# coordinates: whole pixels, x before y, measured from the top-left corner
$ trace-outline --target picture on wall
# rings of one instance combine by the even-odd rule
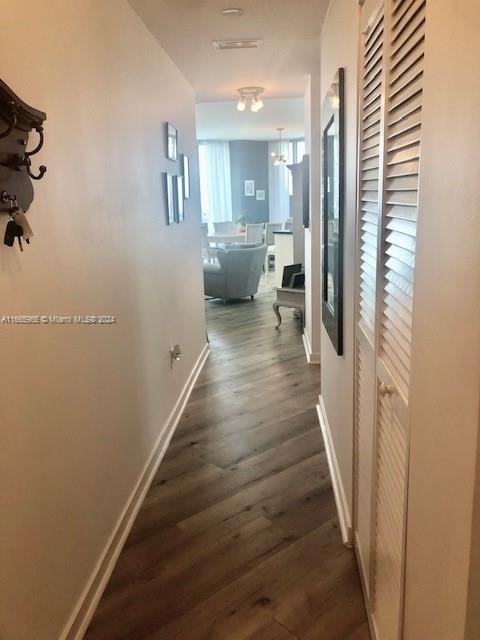
[[[175,204],[174,181],[173,176],[167,173],[163,173],[166,214],[166,219],[167,225],[171,225],[175,223]]]
[[[184,199],[190,199],[190,176],[189,157],[183,153],[182,158],[183,184],[184,194]]]
[[[344,153],[345,138],[344,95],[344,69],[340,67],[325,98],[322,113],[322,156],[323,172],[322,189],[323,193],[322,208],[323,241],[322,264],[323,279],[322,288],[322,321],[338,355],[343,355],[343,257],[344,235],[344,192],[345,176]]]
[[[179,175],[174,177],[174,187],[176,208],[175,209],[175,218],[178,223],[183,222],[185,218],[184,211],[184,180],[183,176]]]
[[[255,184],[254,180],[245,180],[244,183],[244,192],[245,196],[250,197],[256,196],[255,195]]]
[[[166,123],[167,152],[167,158],[173,161],[178,161],[178,138],[177,129],[170,124],[171,123]]]
[[[259,201],[265,201],[266,195],[266,194],[265,190],[257,190],[256,193],[256,200]]]
[[[303,218],[303,224],[304,228],[309,228],[310,224],[310,161],[308,155],[304,155],[302,162],[302,196]]]

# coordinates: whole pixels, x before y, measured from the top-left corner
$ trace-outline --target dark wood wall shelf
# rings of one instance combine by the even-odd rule
[[[13,207],[17,206],[27,212],[34,198],[34,191],[32,181],[41,180],[45,174],[47,168],[42,165],[36,171],[32,165],[32,157],[39,153],[43,146],[44,138],[43,124],[47,118],[45,113],[31,107],[21,100],[4,82],[0,80],[0,211],[7,212],[11,211]],[[36,132],[37,138],[32,149],[28,149],[30,135],[32,131]]]

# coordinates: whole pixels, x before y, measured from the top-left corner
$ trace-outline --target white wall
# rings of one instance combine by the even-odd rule
[[[345,195],[344,284],[344,356],[338,356],[323,325],[321,329],[321,391],[339,467],[340,478],[351,515],[352,501],[353,412],[354,331],[354,289],[355,253],[356,185],[357,104],[357,55],[359,8],[357,0],[332,0],[325,21],[322,34],[321,63],[321,95],[325,96],[339,67],[345,67]]]
[[[469,574],[476,592],[472,594],[478,623],[480,595],[478,591],[479,557],[473,556],[476,564],[469,568],[472,543],[472,513],[477,455],[480,379],[480,219],[479,196],[480,174],[480,82],[479,59],[480,5],[477,0],[437,0],[427,3],[425,72],[421,169],[412,355],[410,475],[407,551],[407,584],[405,640],[424,638],[450,640],[464,638]]]
[[[307,351],[307,355],[313,364],[320,362],[321,289],[321,223],[320,200],[321,157],[320,74],[311,74],[305,97],[305,132],[306,153],[310,158],[310,227],[305,229],[305,293],[306,319],[304,331]]]
[[[0,404],[0,638],[7,640],[56,640],[88,580],[145,465],[155,443],[205,343],[200,250],[200,217],[193,92],[125,0],[48,0],[2,1],[1,77],[30,105],[47,111],[46,143],[37,160],[49,166],[45,179],[35,184],[36,198],[28,215],[36,237],[23,253],[0,245],[0,294],[2,314],[114,314],[118,321],[113,327],[0,325],[2,377]],[[193,199],[187,203],[185,224],[166,228],[160,172],[176,168],[165,159],[163,124],[168,119],[178,128],[180,150],[191,155]],[[179,341],[185,357],[171,372],[168,348]]]

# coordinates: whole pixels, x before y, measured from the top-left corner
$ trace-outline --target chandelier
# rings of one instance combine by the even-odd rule
[[[287,164],[288,160],[286,155],[282,151],[282,133],[285,129],[280,127],[276,129],[279,134],[279,148],[278,153],[274,152],[271,153],[271,157],[273,158],[273,162],[274,166],[279,166],[283,164]]]
[[[245,111],[247,105],[247,101],[250,101],[250,107],[251,111],[255,113],[261,110],[264,106],[264,104],[260,96],[260,95],[264,93],[264,87],[243,87],[238,89],[239,95],[237,106],[237,110],[241,112]]]

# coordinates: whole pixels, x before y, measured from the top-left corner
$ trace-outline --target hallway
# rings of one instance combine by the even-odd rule
[[[319,368],[306,364],[299,326],[286,311],[281,331],[275,331],[271,292],[264,292],[255,299],[224,306],[217,301],[206,302],[211,353],[190,400],[87,633],[86,640],[291,640],[368,640],[369,634],[354,554],[342,544],[315,405],[319,391]]]

